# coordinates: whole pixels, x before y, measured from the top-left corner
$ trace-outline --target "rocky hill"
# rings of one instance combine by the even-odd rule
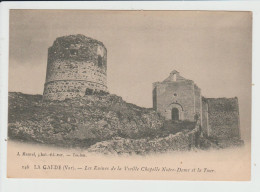
[[[90,95],[80,98],[70,99],[62,101],[43,101],[41,95],[30,95],[12,92],[9,95],[9,115],[8,120],[9,132],[8,134],[10,139],[49,144],[66,147],[82,147],[87,148],[95,143],[110,140],[117,137],[124,139],[150,139],[162,137],[166,137],[182,130],[191,130],[195,127],[193,122],[167,122],[152,109],[138,107],[138,106],[123,101],[122,98],[112,94],[104,95]]]

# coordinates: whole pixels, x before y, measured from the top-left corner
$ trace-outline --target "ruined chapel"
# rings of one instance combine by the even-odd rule
[[[170,73],[170,75],[165,80],[161,82],[157,82],[153,83],[153,108],[159,112],[167,120],[183,120],[194,121],[198,119],[200,122],[202,131],[205,136],[221,139],[236,138],[240,139],[240,129],[239,108],[238,101],[237,97],[231,98],[206,98],[201,95],[201,89],[191,80],[187,79],[183,77],[175,70]]]

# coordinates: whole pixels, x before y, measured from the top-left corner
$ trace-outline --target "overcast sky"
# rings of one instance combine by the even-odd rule
[[[125,101],[146,107],[152,107],[152,83],[166,78],[173,69],[178,70],[183,77],[194,81],[202,90],[202,94],[206,97],[238,97],[240,105],[241,123],[242,132],[244,139],[249,137],[251,105],[251,21],[251,12],[241,12],[173,11],[84,11],[28,10],[11,10],[10,14],[9,91],[17,91],[32,94],[43,94],[47,63],[47,50],[57,37],[74,34],[82,34],[103,42],[108,51],[108,68],[107,75],[109,92],[122,96]]]

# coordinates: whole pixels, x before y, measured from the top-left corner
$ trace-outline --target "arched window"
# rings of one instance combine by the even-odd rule
[[[172,116],[172,120],[179,120],[179,110],[176,108],[172,108],[171,115]]]

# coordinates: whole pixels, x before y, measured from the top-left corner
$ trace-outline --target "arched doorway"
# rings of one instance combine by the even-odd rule
[[[176,108],[172,108],[171,114],[172,120],[179,120],[179,110]]]

